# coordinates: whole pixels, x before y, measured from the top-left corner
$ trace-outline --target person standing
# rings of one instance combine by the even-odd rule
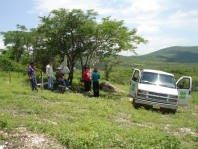
[[[99,97],[99,84],[100,74],[98,73],[98,69],[96,68],[94,68],[94,70],[92,74],[93,87],[94,97]]]
[[[53,62],[54,61],[50,60],[49,59],[48,64],[46,67],[46,72],[48,79],[48,90],[53,90],[53,65],[52,67]]]
[[[83,73],[83,78],[84,82],[85,92],[90,92],[91,86],[91,77],[90,72],[88,67],[86,67],[85,71]]]
[[[90,80],[93,80],[92,79],[92,71],[90,65],[87,65],[88,70],[90,74]],[[91,87],[92,82],[90,81],[90,89]]]
[[[37,82],[35,72],[35,70],[37,70],[34,65],[34,62],[30,62],[29,66],[28,67],[28,73],[29,79],[31,83],[32,91],[37,90],[38,90]]]

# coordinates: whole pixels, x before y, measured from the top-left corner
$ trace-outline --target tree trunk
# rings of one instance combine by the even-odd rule
[[[73,62],[70,66],[70,72],[68,78],[69,84],[72,85],[73,79],[74,68],[74,64]]]
[[[84,69],[83,60],[81,56],[80,55],[81,67],[82,71],[81,74],[81,78],[83,78],[83,73]]]
[[[69,75],[68,80],[70,85],[72,85],[73,79],[73,72],[70,72]]]

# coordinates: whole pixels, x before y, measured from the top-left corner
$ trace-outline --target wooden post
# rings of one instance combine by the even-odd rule
[[[11,74],[9,69],[9,81],[11,84]]]
[[[42,90],[44,88],[43,83],[43,72],[41,72],[41,82],[42,80],[41,84]]]

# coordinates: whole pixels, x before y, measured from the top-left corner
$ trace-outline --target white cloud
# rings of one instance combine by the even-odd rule
[[[62,8],[71,9],[80,9],[84,10],[93,9],[99,13],[103,17],[108,16],[112,16],[113,19],[124,20],[126,24],[129,28],[138,28],[138,34],[150,41],[146,46],[141,46],[136,50],[138,54],[144,54],[170,46],[181,45],[188,46],[198,44],[192,42],[189,36],[185,36],[181,30],[186,32],[189,30],[198,31],[197,25],[198,23],[198,10],[194,8],[188,10],[185,4],[187,3],[193,5],[193,2],[196,2],[196,0],[192,1],[184,0],[181,2],[178,0],[173,1],[171,0],[113,0],[109,1],[101,0],[74,0],[76,1],[68,0],[34,0],[34,8],[39,15],[43,15],[54,9]],[[175,29],[180,30],[179,32],[174,31]]]
[[[54,9],[64,8],[69,9],[82,9],[84,10],[93,9],[99,6],[100,5],[100,1],[98,0],[93,0],[95,1],[89,0],[74,0],[76,1],[68,0],[34,0],[34,2],[35,10],[40,14],[44,14],[49,12]]]
[[[160,0],[156,1],[156,0],[132,0],[134,1],[129,1],[129,3],[130,3],[128,8],[124,10],[125,14],[134,13],[132,14],[148,13],[153,13],[160,12],[161,8],[159,4]]]
[[[160,36],[149,36],[151,37],[146,37],[150,42],[144,45],[141,45],[135,50],[138,55],[143,55],[159,50],[167,47],[176,46],[189,46],[191,45],[191,41],[184,39],[186,38],[178,37],[162,36],[158,37]],[[127,56],[136,55],[132,52],[128,51],[122,51],[120,54]]]
[[[167,26],[173,27],[177,27],[186,28],[193,29],[197,30],[198,18],[198,11],[196,10],[194,10],[186,12],[180,10],[176,12],[175,13],[168,17],[167,22],[166,21]]]
[[[164,48],[174,46],[189,46],[191,45],[191,41],[190,41],[183,37],[164,36],[149,36],[151,37],[146,37],[150,42],[148,44],[139,46],[136,50],[137,54],[140,55],[147,54]]]
[[[144,35],[142,34],[147,34],[158,33],[159,31],[159,26],[149,25],[143,25],[145,24],[141,25],[137,27],[138,33],[139,34]]]
[[[171,19],[185,19],[191,17],[198,17],[198,10],[194,10],[186,12],[184,12],[180,10],[178,11],[174,14],[169,17]]]

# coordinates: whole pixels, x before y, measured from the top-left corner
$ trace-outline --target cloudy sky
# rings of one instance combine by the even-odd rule
[[[48,14],[51,10],[60,8],[73,9],[82,9],[84,10],[93,9],[99,13],[100,17],[105,17],[110,16],[114,19],[120,20],[124,20],[126,26],[130,29],[137,28],[139,34],[150,42],[146,45],[140,45],[136,51],[139,55],[146,54],[166,47],[175,46],[198,46],[198,0],[0,0],[0,32],[5,31],[16,30],[16,24],[24,25],[28,28],[34,28],[39,24],[39,20],[38,16],[44,16]],[[4,38],[0,35],[0,48],[4,47],[2,39]],[[132,53],[124,52],[122,53],[126,55],[130,55]]]

